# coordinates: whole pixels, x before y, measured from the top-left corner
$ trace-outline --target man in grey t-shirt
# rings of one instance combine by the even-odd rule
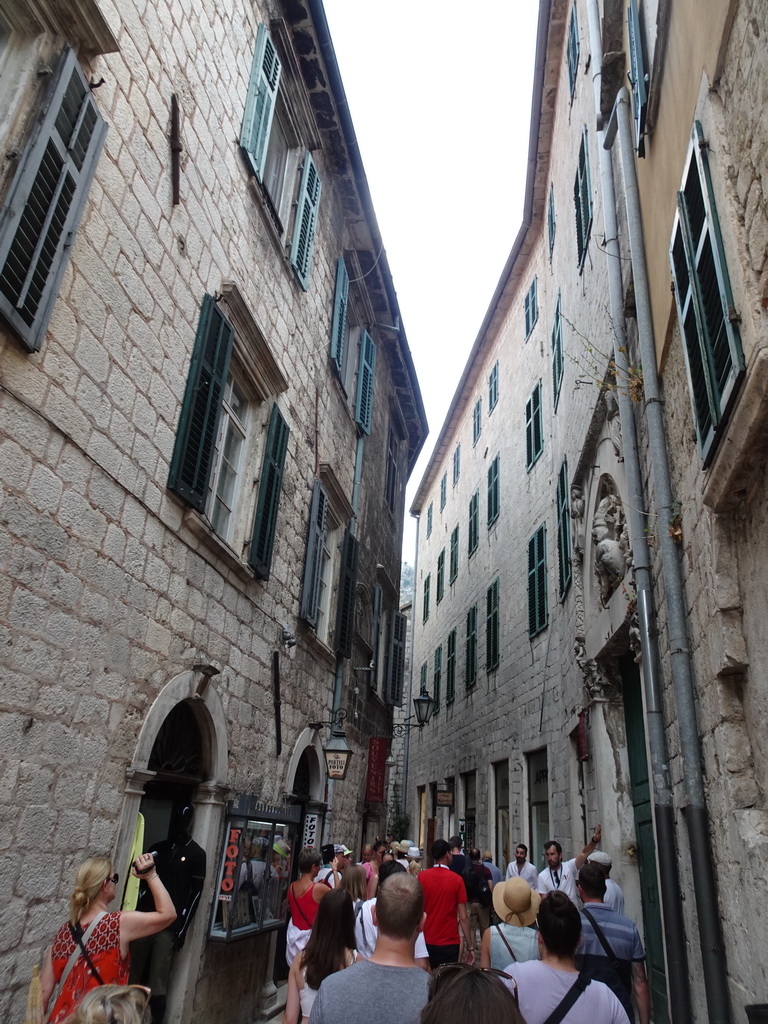
[[[428,999],[429,976],[414,961],[414,943],[424,924],[423,889],[415,877],[405,873],[391,875],[378,893],[376,904],[372,911],[373,919],[378,928],[378,937],[373,955],[327,977],[321,984],[310,1015],[310,1024],[370,1024],[372,1008],[386,1007],[387,1016],[401,1024],[418,1024],[421,1012]]]

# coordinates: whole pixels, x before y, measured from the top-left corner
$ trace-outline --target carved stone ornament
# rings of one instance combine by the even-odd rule
[[[594,545],[594,570],[600,595],[601,604],[606,607],[610,598],[624,578],[631,565],[631,553],[626,520],[621,500],[617,494],[608,494],[598,505],[593,518],[592,527],[592,537]]]
[[[571,487],[570,513],[573,551],[577,553],[583,552],[584,546],[584,521],[585,501],[583,497],[583,490],[580,485],[574,484]]]
[[[585,666],[585,685],[591,700],[598,700],[612,702],[620,702],[622,698],[621,680],[611,666],[601,663],[594,659],[590,659]]]
[[[603,399],[606,411],[606,424],[611,442],[618,462],[624,462],[623,449],[623,443],[621,431],[618,402],[615,394],[612,389],[608,388],[603,392]]]

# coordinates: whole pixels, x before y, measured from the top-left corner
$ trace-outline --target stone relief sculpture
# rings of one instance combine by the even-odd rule
[[[583,496],[583,490],[580,485],[574,484],[571,486],[570,503],[570,512],[572,532],[572,545],[574,553],[582,554],[584,547],[584,521],[585,502]]]
[[[603,607],[607,605],[609,599],[624,578],[631,565],[631,554],[626,521],[621,500],[616,494],[609,494],[599,502],[593,517],[592,528],[592,537],[594,545],[594,570]]]

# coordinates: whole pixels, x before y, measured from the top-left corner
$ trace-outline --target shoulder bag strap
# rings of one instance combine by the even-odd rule
[[[559,1024],[571,1008],[583,993],[592,980],[584,972],[580,972],[575,982],[558,1005],[544,1022],[544,1024]]]
[[[86,943],[92,932],[96,922],[92,922],[88,929],[86,935],[80,928],[76,928],[70,924],[69,927],[73,940],[78,944],[82,953],[93,976],[101,987],[105,984],[90,956],[87,949]]]
[[[591,913],[585,907],[581,910],[590,922],[597,937],[601,945],[606,953],[613,968],[620,977],[619,971],[620,965],[618,960],[603,931]]]
[[[512,957],[513,961],[517,962],[517,959],[512,948],[501,930],[499,924],[494,925],[494,926],[509,952]]]
[[[46,1023],[49,1020],[70,972],[81,955],[81,951],[80,946],[76,945],[66,964],[49,1000],[49,1011],[45,1018]],[[87,942],[99,921],[105,916],[105,912],[99,912],[82,935],[83,942]]]

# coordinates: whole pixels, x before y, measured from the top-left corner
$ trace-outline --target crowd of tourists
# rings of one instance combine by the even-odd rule
[[[623,915],[623,894],[610,875],[611,856],[598,848],[602,835],[599,824],[584,849],[572,859],[564,859],[561,844],[551,839],[544,845],[545,868],[539,872],[529,861],[526,845],[519,843],[504,875],[487,850],[463,849],[459,836],[433,842],[427,867],[420,849],[410,840],[381,839],[362,849],[359,863],[344,843],[304,849],[298,854],[298,878],[289,886],[286,955],[290,969],[282,1024],[368,1024],[372,1011],[381,1006],[401,1024],[465,1024],[467,1019],[518,1024],[650,1024],[650,1003],[642,943],[635,923]],[[166,927],[174,915],[173,902],[144,854],[133,867],[154,886],[156,913],[107,912],[118,880],[106,858],[94,858],[81,867],[71,902],[70,922],[59,930],[43,972],[44,1019],[69,1024],[149,1024],[149,990],[127,985],[127,943],[133,937]],[[103,933],[95,944],[89,942],[100,926]]]

